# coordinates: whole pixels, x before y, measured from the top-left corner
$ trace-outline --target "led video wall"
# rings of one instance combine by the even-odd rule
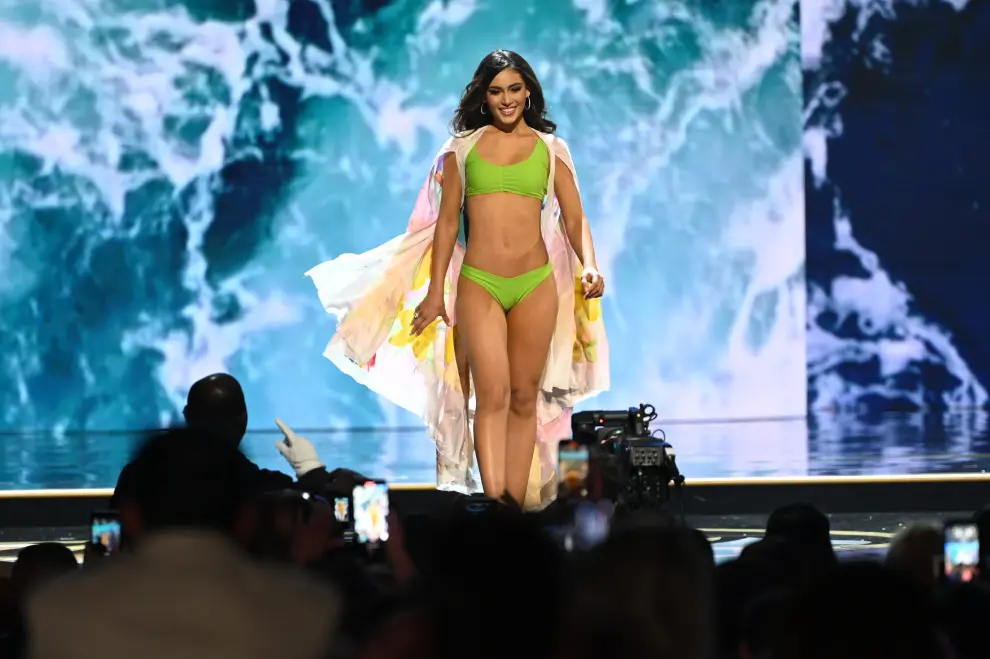
[[[921,2],[856,3],[803,0],[801,9],[804,86],[804,132],[808,284],[807,341],[810,410],[958,410],[985,407],[990,376],[990,312],[984,291],[990,268],[986,254],[990,239],[990,188],[985,183],[990,164],[990,83],[985,64],[990,61],[990,6],[984,2],[962,0]]]
[[[873,3],[779,0],[586,3],[543,0],[341,3],[319,0],[248,2],[78,2],[0,8],[0,392],[0,431],[128,431],[176,421],[189,385],[208,372],[230,371],[244,383],[253,428],[271,428],[274,417],[309,428],[396,428],[420,423],[338,372],[321,354],[335,328],[303,272],[342,253],[366,251],[400,234],[463,88],[481,58],[496,47],[516,50],[530,61],[544,86],[552,117],[572,149],[608,290],[603,309],[611,346],[612,390],[584,406],[611,409],[651,402],[662,418],[690,420],[791,417],[840,406],[982,405],[990,375],[987,305],[977,301],[986,272],[988,133],[990,83],[978,63],[989,61],[985,2]]]
[[[612,391],[593,402],[606,408],[652,402],[665,417],[687,418],[791,415],[805,412],[803,239],[798,11],[795,2],[606,4],[592,8],[569,2],[452,3],[400,2],[359,12],[322,0],[285,0],[216,13],[212,3],[128,3],[120,7],[79,2],[79,14],[41,7],[7,10],[0,20],[5,94],[0,109],[0,208],[4,221],[1,343],[7,375],[0,386],[4,428],[146,429],[176,417],[190,383],[211,371],[230,371],[244,382],[254,427],[268,427],[276,415],[303,427],[390,427],[419,423],[337,372],[320,354],[335,329],[303,273],[315,264],[345,252],[364,252],[401,233],[463,88],[483,55],[501,46],[517,50],[532,63],[547,93],[551,114],[573,150],[602,268],[611,285],[603,307],[612,348]]]

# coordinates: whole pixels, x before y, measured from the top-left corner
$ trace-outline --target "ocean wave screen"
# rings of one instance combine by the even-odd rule
[[[990,82],[985,69],[990,57],[990,4],[974,0],[884,1],[802,0],[802,67],[805,75],[804,144],[806,159],[808,258],[808,353],[809,405],[815,417],[838,411],[972,410],[987,406],[990,377],[990,316],[983,291],[990,275],[986,251],[990,236],[986,219],[990,198],[985,181],[990,165]],[[985,415],[974,414],[971,422],[980,426],[961,430],[963,436],[985,433]]]
[[[553,116],[574,153],[602,267],[611,285],[603,307],[612,347],[612,391],[588,404],[613,409],[650,401],[666,419],[804,415],[806,407],[804,241],[801,134],[801,81],[797,1],[612,3],[511,0],[490,5],[470,0],[331,3],[326,0],[246,0],[219,11],[215,2],[61,0],[38,4],[0,2],[0,350],[6,376],[0,383],[0,430],[126,430],[164,425],[178,418],[189,383],[212,371],[232,371],[245,385],[253,428],[268,428],[276,414],[297,427],[337,428],[418,426],[418,421],[350,381],[320,355],[334,329],[303,272],[322,260],[375,247],[400,233],[460,93],[481,56],[498,47],[513,48],[530,60],[544,84]]]

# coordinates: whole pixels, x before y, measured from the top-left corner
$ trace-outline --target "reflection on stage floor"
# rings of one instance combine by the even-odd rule
[[[987,411],[960,413],[902,413],[870,416],[833,414],[820,414],[794,419],[653,422],[653,429],[664,429],[669,442],[675,446],[681,471],[689,479],[799,478],[810,476],[878,476],[958,473],[979,474],[990,468],[990,440]],[[138,433],[89,431],[56,433],[35,432],[7,433],[0,437],[0,490],[110,488],[140,437]],[[422,429],[328,431],[296,429],[313,441],[325,463],[332,467],[341,466],[396,483],[429,484],[435,479],[435,456],[432,444]],[[274,428],[249,432],[242,445],[249,456],[264,468],[283,470],[287,467],[273,445],[281,436]]]

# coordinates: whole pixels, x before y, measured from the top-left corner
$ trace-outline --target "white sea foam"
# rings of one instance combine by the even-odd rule
[[[912,295],[901,282],[895,281],[884,268],[877,254],[862,246],[856,239],[855,224],[871,218],[854,218],[841,203],[837,188],[833,222],[836,238],[833,249],[855,256],[867,276],[836,276],[827,289],[811,286],[808,309],[808,355],[810,386],[815,393],[812,410],[857,409],[866,395],[899,400],[907,398],[920,409],[926,408],[926,392],[921,383],[907,390],[894,376],[908,374],[921,363],[940,365],[959,383],[942,394],[943,403],[950,407],[978,407],[988,402],[988,394],[954,346],[950,332],[924,318],[911,308]],[[897,21],[898,5],[919,3],[913,0],[802,0],[801,11],[803,27],[802,60],[806,75],[820,81],[818,88],[810,91],[805,113],[804,149],[817,187],[832,183],[828,178],[828,142],[842,137],[841,105],[846,93],[844,84],[826,75],[823,50],[831,38],[830,26],[854,11],[857,29],[853,36],[863,52],[882,68],[892,57],[881,33],[866,36],[865,27],[870,18]],[[838,376],[835,368],[843,364],[875,364],[879,365],[876,379],[861,384]],[[855,318],[862,337],[842,338],[818,323],[817,319],[826,312],[840,321]],[[959,11],[967,5],[966,0],[946,1]]]
[[[549,18],[541,37],[505,37],[474,1],[408,3],[413,32],[404,35],[402,23],[366,17],[350,36],[341,33],[329,0],[317,0],[334,52],[325,53],[289,33],[287,0],[258,0],[255,15],[243,21],[203,22],[180,8],[152,8],[120,13],[103,0],[60,0],[40,7],[41,19],[28,23],[5,11],[0,18],[0,58],[17,72],[18,99],[0,102],[0,147],[36,155],[49,168],[92,183],[90,222],[107,235],[139,235],[164,219],[151,214],[137,218],[146,225],[122,225],[128,195],[153,180],[166,178],[174,192],[162,205],[182,203],[186,233],[181,284],[192,296],[179,331],[172,319],[146,314],[120,338],[131,353],[150,348],[161,355],[159,379],[177,411],[189,382],[213,370],[232,370],[249,376],[248,389],[263,418],[271,411],[307,425],[368,425],[356,390],[334,379],[319,355],[331,330],[301,273],[317,260],[355,249],[368,249],[401,231],[432,154],[447,135],[447,122],[459,92],[480,56],[494,47],[515,47],[533,61],[576,158],[602,268],[611,285],[605,307],[613,344],[613,392],[591,404],[612,407],[652,401],[665,418],[802,415],[805,411],[802,144],[781,142],[772,122],[798,121],[801,95],[795,0],[754,1],[747,25],[728,27],[708,19],[694,2],[638,3],[633,17],[611,13],[607,3],[578,0],[558,7],[585,21],[586,31],[564,34]],[[203,246],[213,221],[222,164],[262,156],[262,140],[282,139],[307,178],[288,193],[274,226],[275,237],[254,257],[248,269],[223,281],[211,281]],[[272,79],[321,105],[318,116],[289,117],[269,83]],[[702,263],[689,277],[672,268],[663,281],[644,283],[636,276],[649,259],[673,262]],[[783,101],[769,109],[754,106],[769,75],[783,81]],[[408,417],[383,402],[373,425],[410,425]],[[214,308],[227,297],[237,298],[240,315],[218,320]],[[123,169],[120,162],[132,151],[147,155],[153,166]],[[297,119],[307,136],[295,143],[284,127]],[[726,157],[723,141],[753,140]],[[0,195],[0,220],[19,202]],[[671,244],[666,235],[691,235],[691,245]],[[78,99],[92,99],[92,112],[79,116]],[[645,242],[656,249],[653,257],[633,253]],[[373,30],[377,41],[354,44]],[[199,133],[176,129],[199,122]]]

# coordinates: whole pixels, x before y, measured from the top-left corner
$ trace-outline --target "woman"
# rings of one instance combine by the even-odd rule
[[[471,391],[474,395],[474,440],[484,493],[496,498],[508,495],[532,508],[552,497],[557,441],[570,435],[570,414],[575,402],[608,388],[607,348],[598,299],[604,292],[569,150],[547,117],[542,89],[528,63],[514,52],[498,50],[484,58],[466,89],[452,123],[457,134],[442,149],[420,195],[406,234],[364,255],[344,255],[309,271],[326,309],[342,319],[325,355],[346,372],[399,405],[422,415],[438,448],[438,488],[472,491]],[[462,220],[467,240],[466,249],[457,242]]]

